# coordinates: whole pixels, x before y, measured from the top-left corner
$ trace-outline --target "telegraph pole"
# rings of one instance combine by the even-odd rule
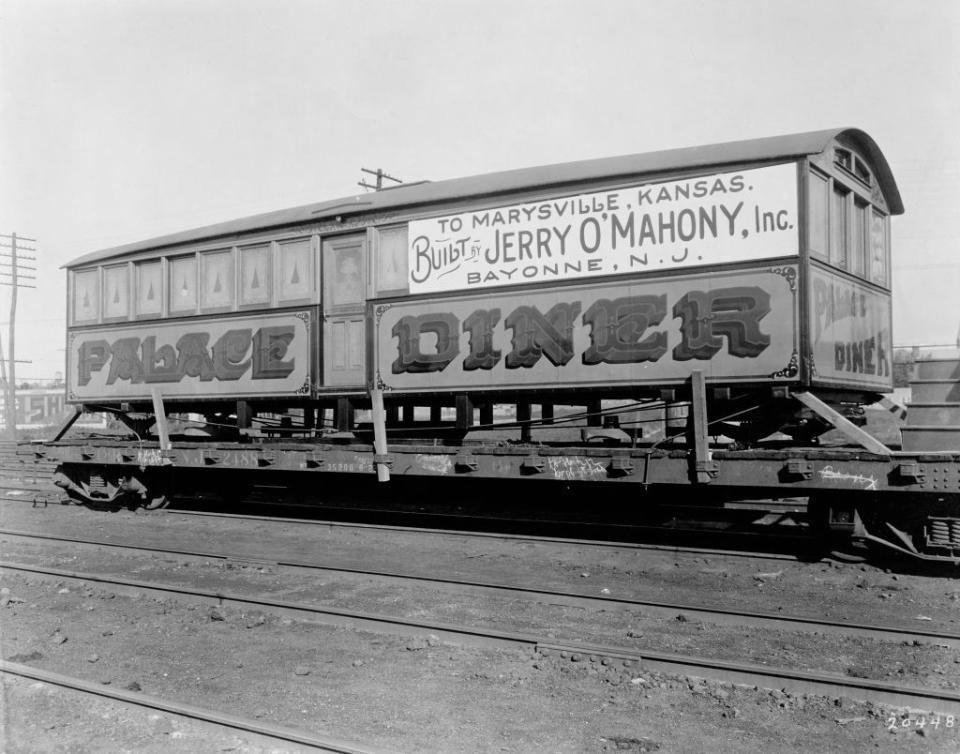
[[[21,255],[24,251],[35,252],[36,248],[23,243],[36,243],[36,239],[18,237],[16,233],[0,235],[0,248],[9,249],[9,253],[0,251],[0,284],[11,288],[9,329],[7,349],[8,365],[6,372],[5,409],[6,427],[7,435],[16,440],[16,423],[15,330],[18,288],[35,288],[35,285],[21,282],[21,280],[36,280],[36,276],[24,273],[24,269],[36,272],[36,266],[23,264],[23,260],[36,261],[35,256]]]
[[[393,181],[398,184],[403,184],[402,180],[386,174],[382,169],[372,170],[361,167],[361,171],[376,177],[376,185],[372,185],[363,180],[357,184],[365,189],[379,191],[383,188],[383,181],[386,179]]]

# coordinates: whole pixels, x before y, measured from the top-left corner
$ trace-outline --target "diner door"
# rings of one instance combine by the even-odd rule
[[[367,276],[366,235],[354,235],[325,240],[322,245],[322,262],[324,330],[324,385],[332,387],[355,387],[365,390],[365,301]]]

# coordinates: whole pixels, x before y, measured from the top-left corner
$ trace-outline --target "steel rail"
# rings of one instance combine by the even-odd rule
[[[427,631],[450,643],[489,648],[524,648],[540,652],[567,652],[629,660],[649,670],[710,679],[730,684],[745,684],[793,693],[813,693],[826,696],[842,695],[888,707],[905,707],[943,714],[960,715],[960,693],[947,690],[904,686],[884,681],[719,660],[679,654],[569,642],[546,641],[534,634],[406,619],[360,611],[326,608],[311,605],[175,586],[102,576],[0,561],[0,572],[13,571],[105,585],[131,591],[135,594],[152,593],[183,598],[201,603],[242,608],[263,608],[301,620],[318,620],[328,624],[341,625],[406,636],[421,636]]]
[[[372,748],[323,736],[317,736],[307,732],[262,722],[178,702],[171,702],[141,693],[110,688],[101,684],[0,659],[0,673],[14,675],[81,692],[106,698],[132,705],[143,707],[246,732],[284,742],[298,744],[312,749],[339,754],[385,754],[385,750]]]
[[[464,587],[561,600],[572,606],[614,605],[650,609],[675,617],[677,613],[719,624],[756,628],[817,632],[831,635],[854,636],[887,641],[913,640],[960,650],[960,634],[923,631],[915,629],[752,611],[743,611],[718,607],[600,595],[595,595],[487,581],[424,576],[401,572],[356,568],[293,560],[278,560],[251,554],[175,549],[68,537],[0,528],[0,536],[20,537],[96,547],[131,550],[151,554],[160,554],[199,559],[275,565],[281,567],[385,578],[436,585]]]

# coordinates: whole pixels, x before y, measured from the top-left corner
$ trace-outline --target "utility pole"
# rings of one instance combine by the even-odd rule
[[[371,185],[364,180],[358,181],[358,185],[368,190],[380,191],[383,187],[383,180],[386,179],[393,181],[398,184],[403,184],[402,180],[386,174],[382,169],[372,170],[361,167],[361,171],[376,177],[376,185]]]
[[[6,433],[11,438],[16,440],[16,421],[15,330],[18,288],[36,288],[34,284],[20,282],[24,279],[36,281],[36,275],[24,274],[24,270],[37,271],[35,266],[23,264],[23,260],[36,261],[35,256],[19,255],[24,251],[36,251],[36,247],[23,245],[23,242],[36,243],[35,239],[18,237],[16,233],[9,234],[0,234],[0,248],[9,249],[9,253],[0,251],[0,284],[11,288],[9,331],[7,349],[8,364],[6,378],[5,403]]]

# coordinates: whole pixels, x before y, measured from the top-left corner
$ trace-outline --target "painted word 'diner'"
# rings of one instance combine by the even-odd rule
[[[283,379],[295,369],[295,359],[283,360],[295,335],[293,326],[281,325],[260,328],[255,331],[251,328],[231,329],[222,334],[212,346],[208,346],[211,335],[206,332],[194,332],[183,334],[174,345],[164,344],[158,346],[156,336],[119,338],[112,342],[102,339],[84,341],[79,345],[77,384],[83,386],[89,384],[93,372],[99,372],[109,364],[106,385],[112,385],[119,379],[134,383],[178,383],[185,377],[197,378],[202,381],[237,381],[249,370],[253,379]]]
[[[813,282],[814,313],[813,320],[815,341],[824,340],[832,344],[834,371],[838,372],[886,377],[891,374],[890,357],[890,331],[887,325],[888,316],[887,303],[879,294],[870,290],[823,277],[814,277]]]
[[[441,372],[460,355],[460,333],[469,333],[469,350],[462,360],[462,370],[491,369],[503,359],[506,369],[530,368],[544,356],[555,366],[562,367],[574,357],[573,332],[579,316],[581,325],[589,329],[590,345],[580,356],[584,365],[656,362],[667,352],[667,331],[659,327],[668,314],[666,294],[652,294],[598,299],[581,316],[581,301],[560,302],[544,313],[532,305],[520,305],[503,318],[502,327],[512,332],[511,349],[506,355],[494,347],[494,333],[503,316],[500,308],[477,309],[462,321],[453,313],[443,312],[404,316],[393,325],[392,335],[397,338],[398,354],[391,367],[393,374]],[[740,286],[720,289],[686,292],[672,307],[672,317],[681,319],[681,340],[671,351],[676,361],[709,360],[723,348],[725,335],[728,353],[739,358],[755,358],[770,345],[770,336],[760,331],[760,321],[771,311],[769,294],[759,287]],[[431,333],[436,339],[435,353],[423,353],[420,336]]]

